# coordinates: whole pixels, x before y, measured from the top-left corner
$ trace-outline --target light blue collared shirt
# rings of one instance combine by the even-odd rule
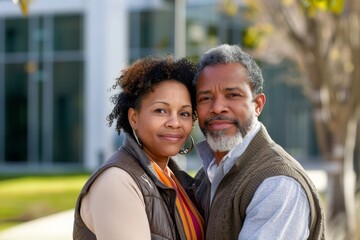
[[[310,213],[309,204],[305,193],[300,184],[291,177],[283,176],[275,176],[266,179],[260,184],[246,210],[246,218],[238,237],[239,240],[272,239],[282,240],[295,239],[307,239],[309,232],[308,228]],[[214,154],[205,141],[197,145],[199,154],[203,161],[203,167],[206,172],[211,183],[211,202],[222,179],[228,173],[235,163],[238,158],[242,155],[254,137],[260,129],[261,125],[258,121],[251,131],[244,137],[243,142],[227,153],[218,166],[215,162]]]

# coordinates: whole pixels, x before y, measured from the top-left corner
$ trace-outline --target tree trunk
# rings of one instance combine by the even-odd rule
[[[323,132],[331,129],[325,126],[324,127],[324,122],[321,123],[319,118],[315,118],[315,126],[319,134],[318,135],[319,146],[323,146],[327,145],[330,147],[323,147],[322,150],[329,149],[332,151],[323,154],[323,156],[327,156],[327,165],[336,167],[328,167],[328,190],[326,198],[327,213],[326,216],[327,223],[328,239],[339,240],[356,240],[356,225],[355,192],[355,175],[353,167],[353,163],[357,129],[357,121],[351,120],[346,123],[338,123],[337,125],[336,132]],[[330,139],[326,136],[333,136],[333,139]]]
[[[360,192],[360,121],[358,121],[357,133],[356,140],[354,158],[354,168],[356,177],[356,181],[355,188],[356,193]]]

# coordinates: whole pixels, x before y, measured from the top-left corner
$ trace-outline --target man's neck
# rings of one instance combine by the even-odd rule
[[[228,152],[228,151],[226,152],[216,152],[214,153],[215,161],[216,164],[219,165],[221,161]]]

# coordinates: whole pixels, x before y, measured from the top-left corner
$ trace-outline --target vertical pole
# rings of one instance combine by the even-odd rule
[[[174,10],[175,14],[175,23],[174,44],[174,54],[176,58],[185,57],[186,55],[186,0],[174,0],[175,4]]]

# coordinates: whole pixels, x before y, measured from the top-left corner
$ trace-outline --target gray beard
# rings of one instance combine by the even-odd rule
[[[224,135],[223,131],[219,132],[214,136],[209,133],[206,134],[207,143],[208,143],[211,149],[215,152],[227,152],[231,150],[243,142],[243,137],[239,130],[234,136],[229,137],[229,136]]]
[[[210,132],[206,131],[206,127],[203,129],[201,129],[205,136],[209,146],[214,152],[227,152],[235,148],[237,145],[242,143],[244,138],[247,134],[254,126],[256,122],[257,122],[255,117],[249,119],[242,124],[235,120],[234,121],[237,127],[237,132],[232,136],[226,136],[223,131],[216,131]],[[219,116],[221,117],[213,117],[219,119],[224,119],[224,117]]]

